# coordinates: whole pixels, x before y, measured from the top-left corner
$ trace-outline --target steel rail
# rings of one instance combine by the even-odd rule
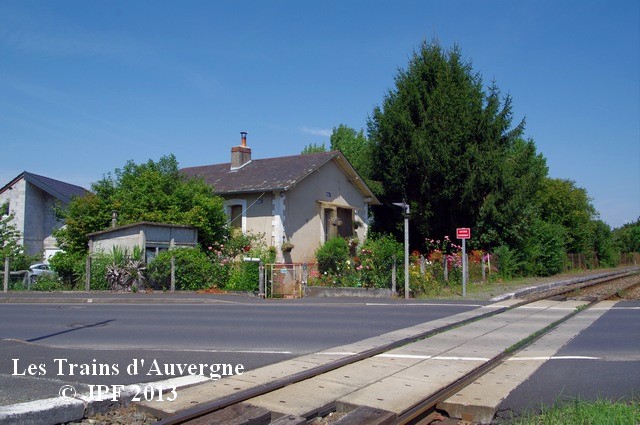
[[[276,380],[269,383],[239,391],[233,394],[183,410],[173,415],[160,420],[157,425],[172,425],[181,424],[245,401],[277,390],[296,383],[356,362],[361,361],[425,338],[489,317],[500,314],[512,309],[544,299],[560,295],[558,293],[530,300],[526,300],[508,307],[499,308],[481,315],[444,326],[355,354]],[[406,424],[423,417],[429,412],[434,411],[437,403],[453,394],[479,377],[497,366],[503,360],[512,354],[507,350],[495,358],[473,370],[450,385],[433,394],[398,417],[395,424]],[[550,325],[546,328],[546,332],[542,333],[531,340],[530,344],[561,323],[579,313],[579,311],[574,311],[563,319]],[[606,281],[618,279],[635,273],[625,271],[604,277],[599,277],[592,279],[598,281]],[[593,301],[588,304],[588,308],[598,301]],[[561,293],[574,291],[575,287]]]
[[[438,403],[445,400],[469,385],[483,375],[489,372],[496,367],[507,358],[520,351],[533,343],[565,322],[577,315],[581,312],[593,306],[604,299],[609,298],[612,294],[588,301],[588,303],[584,308],[575,310],[561,319],[549,325],[535,334],[535,336],[529,339],[525,339],[526,343],[519,344],[515,350],[506,350],[501,354],[473,370],[449,385],[441,389],[398,416],[393,424],[396,425],[402,425],[415,423],[435,412]],[[639,273],[635,272],[627,272],[614,276],[608,276],[604,278],[596,278],[594,283],[590,282],[578,289],[606,283],[615,280]],[[517,305],[519,306],[549,298],[557,297],[558,293],[545,297],[541,297]],[[561,293],[573,292],[578,288],[573,288]],[[638,283],[629,285],[634,287]]]
[[[612,281],[635,275],[640,273],[638,270],[629,270],[631,271],[626,271],[616,274],[598,278],[566,286],[557,291],[553,291],[553,293],[539,296],[529,300],[528,301],[532,302],[562,296],[577,291],[588,288],[591,288],[598,285],[602,285]],[[600,299],[601,300],[609,297],[605,297]],[[543,293],[548,291],[540,291]],[[535,295],[534,291],[531,295]],[[629,285],[634,287],[634,284]]]
[[[257,387],[245,389],[234,394],[186,409],[159,421],[157,425],[173,425],[186,422],[258,396],[266,394],[293,384],[339,368],[383,353],[408,344],[481,319],[505,312],[513,307],[502,307],[477,316],[444,326],[390,343],[335,360],[323,365],[311,368]]]

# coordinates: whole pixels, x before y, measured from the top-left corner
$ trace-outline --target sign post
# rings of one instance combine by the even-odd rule
[[[466,251],[466,240],[471,238],[471,228],[456,228],[456,235],[457,239],[462,239],[462,281],[463,291],[462,295],[464,299],[466,296],[466,290],[468,274],[468,265]]]

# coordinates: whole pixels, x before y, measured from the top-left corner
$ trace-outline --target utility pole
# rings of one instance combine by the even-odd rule
[[[404,266],[405,282],[405,299],[409,299],[409,224],[410,206],[403,199],[403,203],[394,203],[393,205],[403,208],[404,216],[404,240],[405,262]]]

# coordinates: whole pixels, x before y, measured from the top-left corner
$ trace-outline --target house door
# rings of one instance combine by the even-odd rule
[[[331,223],[332,218],[333,210],[329,208],[325,208],[324,211],[324,241],[325,243],[329,240],[331,239],[332,235],[331,231],[332,227],[332,221]]]
[[[338,230],[338,235],[345,238],[349,238],[353,236],[353,210],[346,208],[337,208],[337,218],[339,223]]]
[[[238,229],[242,232],[242,221],[243,209],[242,205],[232,205],[230,210],[231,216],[230,218],[231,220],[230,226],[233,230]]]

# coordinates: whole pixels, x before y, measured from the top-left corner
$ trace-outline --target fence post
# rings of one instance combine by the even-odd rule
[[[8,292],[9,276],[9,270],[10,262],[9,257],[5,257],[4,262],[4,285],[3,290],[6,294]]]
[[[172,256],[171,258],[170,287],[170,292],[175,292],[175,256]]]
[[[444,279],[447,283],[448,281],[448,259],[446,254],[444,254],[443,257],[443,261]]]
[[[86,260],[85,269],[85,291],[88,292],[90,291],[91,275],[91,257],[92,256],[88,255]]]
[[[262,261],[260,261],[259,264],[259,296],[261,299],[265,299],[265,292],[264,271],[264,265]]]
[[[396,257],[397,256],[393,255],[392,272],[392,289],[391,294],[392,292],[392,297],[396,294],[397,272],[397,266]]]
[[[482,280],[483,282],[486,281],[486,268],[485,270],[486,265],[486,261],[484,253],[482,255],[481,265],[482,269]]]

